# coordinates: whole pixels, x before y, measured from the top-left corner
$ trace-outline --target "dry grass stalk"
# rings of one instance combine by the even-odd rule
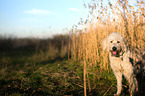
[[[84,59],[84,96],[87,96],[87,92],[86,83],[86,68],[87,70],[86,65],[86,61]]]

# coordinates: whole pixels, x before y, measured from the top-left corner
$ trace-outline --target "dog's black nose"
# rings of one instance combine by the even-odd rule
[[[115,46],[111,49],[114,51],[118,50],[117,49]]]

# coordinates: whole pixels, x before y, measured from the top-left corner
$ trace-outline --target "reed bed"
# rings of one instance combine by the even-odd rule
[[[97,70],[95,71],[102,72],[102,70],[106,70],[110,71],[110,69],[108,57],[108,53],[103,51],[102,49],[102,45],[101,44],[103,39],[108,36],[111,32],[118,32],[122,34],[126,39],[130,47],[131,46],[137,48],[145,48],[145,35],[144,37],[145,31],[145,12],[144,5],[145,7],[145,2],[140,0],[141,1],[136,0],[132,1],[122,0],[118,0],[115,2],[108,0],[108,1],[103,0],[97,1],[99,0],[93,0],[88,4],[87,8],[90,10],[88,14],[88,19],[81,23],[87,27],[78,32],[78,29],[73,29],[72,32],[71,56],[73,59],[84,62],[84,94],[86,94],[86,83],[89,83],[89,80],[88,75],[92,69],[90,68],[93,68],[97,66]],[[86,77],[87,78],[87,82],[86,79]]]
[[[84,25],[86,25],[86,28],[80,31],[76,30],[78,29],[73,29],[72,32],[73,33],[72,35],[71,54],[73,59],[80,60],[85,60],[88,64],[88,66],[98,65],[101,67],[99,68],[104,68],[108,69],[108,64],[107,53],[103,52],[101,42],[102,44],[102,40],[106,37],[112,32],[118,32],[122,34],[126,39],[129,45],[130,46],[138,48],[144,48],[145,46],[144,44],[145,40],[144,34],[145,32],[145,26],[144,28],[145,22],[145,12],[144,5],[145,5],[144,1],[133,1],[135,2],[131,5],[127,0],[117,0],[119,1],[114,4],[114,2],[108,1],[108,4],[102,0],[98,2],[98,0],[92,0],[92,1],[89,5],[88,3],[88,8],[90,8],[88,19],[86,20],[87,22],[88,23],[84,22]]]

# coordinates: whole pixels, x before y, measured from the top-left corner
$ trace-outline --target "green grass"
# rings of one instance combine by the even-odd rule
[[[37,53],[35,49],[27,48],[16,48],[18,49],[2,50],[1,49],[0,60],[0,95],[15,95],[19,96],[34,95],[49,95],[58,96],[65,95],[80,96],[84,95],[83,82],[83,63],[80,61],[75,61],[69,60],[65,57],[61,58],[61,52],[55,52],[55,50],[49,55],[50,50],[38,50]],[[106,96],[115,94],[116,90],[116,80],[112,72],[113,71],[109,71],[101,70],[96,66],[96,68],[95,66],[87,68],[88,77],[87,75],[87,95],[90,96],[101,96],[105,95]],[[123,93],[124,96],[127,93]]]

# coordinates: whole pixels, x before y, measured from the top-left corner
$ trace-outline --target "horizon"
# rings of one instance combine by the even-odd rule
[[[94,1],[86,0],[63,0],[59,1],[55,0],[51,1],[47,0],[43,0],[43,2],[39,0],[27,0],[23,1],[19,0],[0,0],[0,36],[9,37],[11,36],[19,38],[49,38],[55,36],[53,35],[62,34],[69,34],[69,31],[74,27],[72,26],[77,26],[78,29],[82,29],[85,27],[78,24],[81,20],[85,21],[91,18],[89,17],[90,13],[89,4],[91,5],[91,1],[92,3]],[[117,1],[111,0],[108,2],[107,0],[103,0],[103,2],[105,5],[109,7],[108,4],[110,1],[114,6],[116,2]],[[131,2],[133,1],[129,0],[128,3],[133,4],[134,8],[136,9],[135,5],[136,3],[135,1]],[[119,18],[118,16],[110,14],[110,16],[112,19],[113,22],[113,18]],[[97,11],[95,15],[97,18],[98,14]],[[110,11],[112,10],[110,9],[109,9]]]
[[[80,18],[86,20],[88,12],[88,9],[83,6],[85,2],[87,5],[89,2],[89,0],[70,0],[72,1],[64,0],[59,1],[55,0],[51,1],[45,0],[42,1],[44,2],[37,0],[27,0],[23,1],[19,0],[0,0],[0,25],[0,35],[3,36],[14,36],[20,38],[34,37],[35,38],[46,38],[51,37],[56,34],[66,34],[65,29],[67,29],[69,30],[80,21]]]

